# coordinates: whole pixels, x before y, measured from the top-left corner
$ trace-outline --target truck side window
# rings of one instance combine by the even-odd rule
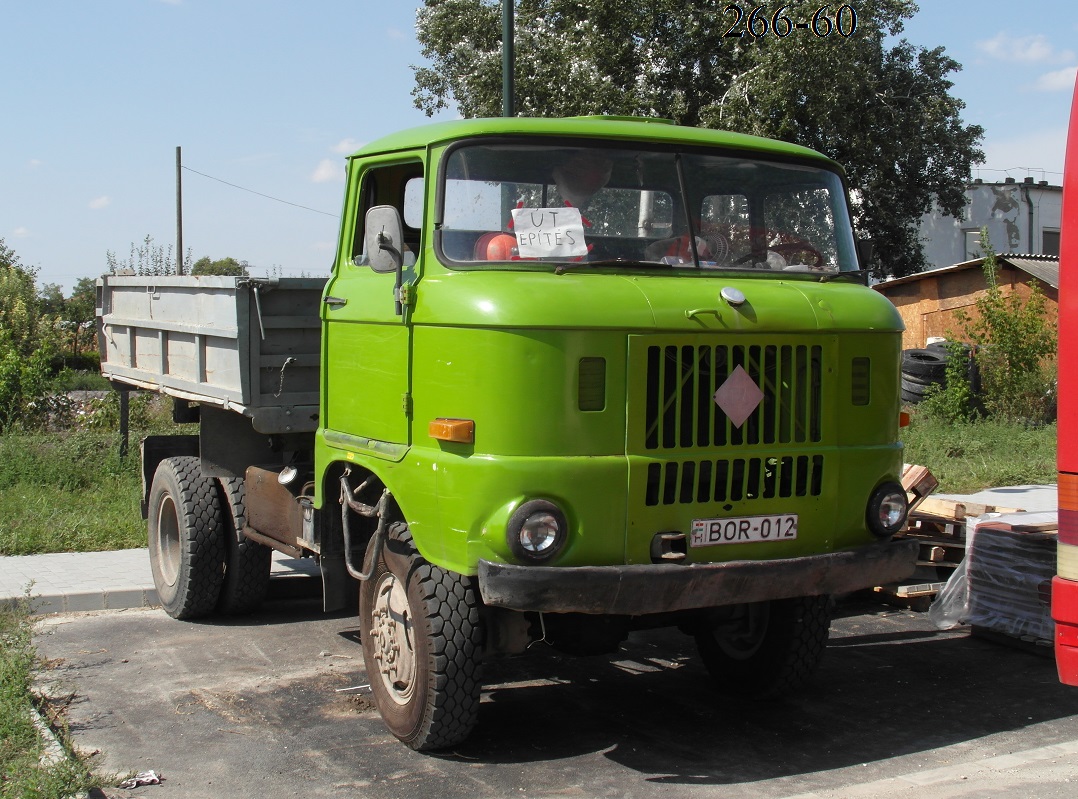
[[[404,227],[404,243],[413,258],[418,254],[421,244],[421,233],[424,209],[424,179],[421,163],[409,162],[370,169],[363,174],[352,246],[352,263],[359,265],[365,264],[364,241],[364,223],[367,210],[378,205],[393,205],[401,215]]]

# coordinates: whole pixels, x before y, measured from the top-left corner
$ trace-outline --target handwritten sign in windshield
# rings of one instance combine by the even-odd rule
[[[518,208],[512,210],[513,228],[517,240],[520,258],[576,258],[586,256],[587,252],[582,218],[579,209],[571,207],[557,208]]]

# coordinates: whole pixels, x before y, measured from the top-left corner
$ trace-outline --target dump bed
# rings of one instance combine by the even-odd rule
[[[113,381],[235,411],[251,418],[254,428],[263,434],[311,431],[317,427],[320,336],[320,302],[325,278],[256,278],[205,276],[134,277],[109,275],[98,281],[97,313],[102,375]]]

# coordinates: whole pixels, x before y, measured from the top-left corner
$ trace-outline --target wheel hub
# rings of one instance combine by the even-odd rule
[[[387,572],[380,578],[376,588],[369,634],[374,641],[373,654],[380,677],[390,697],[399,704],[406,704],[414,691],[416,668],[413,626],[405,587],[393,574]]]
[[[175,585],[179,576],[180,566],[180,526],[176,504],[171,496],[166,495],[163,499],[158,510],[158,521],[156,531],[156,547],[158,555],[158,565],[161,572],[161,576],[167,585]]]

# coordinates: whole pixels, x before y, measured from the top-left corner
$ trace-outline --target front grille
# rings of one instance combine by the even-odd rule
[[[647,465],[647,478],[644,505],[649,506],[719,502],[735,502],[756,499],[820,496],[822,488],[824,460],[820,454],[758,458],[653,462]]]
[[[637,351],[646,363],[633,359],[633,366],[646,374],[642,413],[632,412],[632,423],[641,426],[629,436],[642,444],[646,452],[747,445],[799,444],[819,442],[822,437],[823,354],[821,345],[760,344],[706,345],[695,343],[648,344]],[[763,398],[741,426],[733,424],[713,398],[716,392],[740,365],[762,391]],[[763,471],[763,466],[747,467]]]

